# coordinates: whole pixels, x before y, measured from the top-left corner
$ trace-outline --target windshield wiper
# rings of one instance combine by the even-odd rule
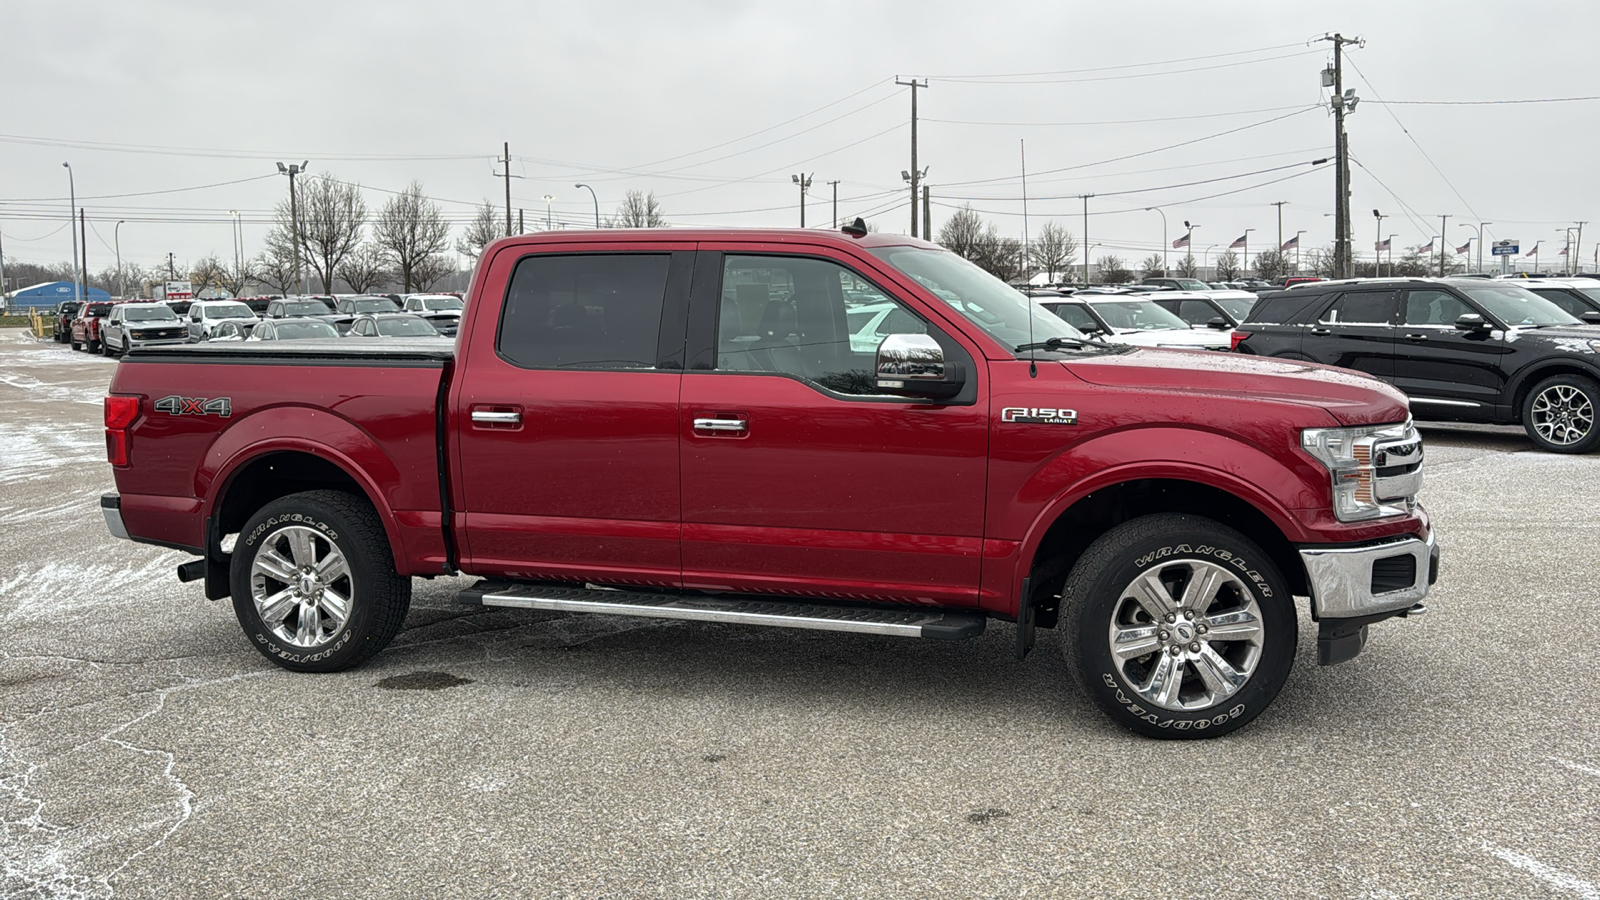
[[[1082,340],[1057,336],[1050,338],[1042,342],[1026,343],[1016,346],[1013,352],[1021,352],[1033,350],[1043,350],[1050,351],[1059,350],[1065,347],[1110,347],[1108,343],[1102,340]]]

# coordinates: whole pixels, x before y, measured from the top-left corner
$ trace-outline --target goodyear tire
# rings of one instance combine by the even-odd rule
[[[1237,730],[1265,710],[1277,695],[1290,671],[1297,645],[1296,611],[1285,581],[1266,554],[1242,534],[1219,523],[1189,514],[1156,514],[1118,524],[1090,546],[1075,565],[1063,590],[1061,612],[1066,657],[1090,698],[1116,722],[1146,736],[1180,739],[1217,737]]]
[[[306,672],[333,672],[357,666],[385,647],[400,630],[409,607],[411,580],[397,574],[387,537],[378,516],[365,499],[340,491],[319,490],[291,494],[267,504],[246,523],[235,544],[230,568],[231,589],[236,615],[253,647],[285,669]]]

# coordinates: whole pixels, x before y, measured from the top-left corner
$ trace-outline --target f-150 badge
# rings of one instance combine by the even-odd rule
[[[1070,409],[1040,408],[1023,408],[1012,407],[1001,409],[1001,422],[1071,425],[1077,424],[1077,411]]]

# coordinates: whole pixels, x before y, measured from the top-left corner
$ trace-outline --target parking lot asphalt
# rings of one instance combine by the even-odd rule
[[[1076,691],[1051,631],[1028,661],[1013,660],[1009,625],[962,644],[772,629],[457,607],[452,598],[467,579],[418,581],[406,632],[366,667],[333,675],[288,674],[248,647],[227,603],[212,603],[172,574],[184,554],[110,538],[96,498],[114,487],[101,442],[100,400],[116,363],[6,330],[0,343],[0,897],[834,897],[1143,896],[1201,897],[1600,897],[1600,678],[1593,663],[1600,643],[1600,458],[1540,454],[1516,428],[1427,426],[1424,500],[1434,517],[1444,565],[1426,616],[1376,625],[1364,654],[1336,668],[1316,666],[1315,629],[1302,600],[1298,660],[1278,701],[1241,733],[1203,742],[1155,742],[1115,728]]]

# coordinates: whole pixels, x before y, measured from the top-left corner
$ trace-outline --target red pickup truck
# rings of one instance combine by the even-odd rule
[[[230,596],[250,643],[286,669],[326,672],[356,665],[384,647],[402,627],[413,578],[468,572],[480,579],[460,596],[463,603],[953,639],[977,636],[992,619],[1015,624],[1016,654],[1027,655],[1037,627],[1056,627],[1087,693],[1118,722],[1153,737],[1206,737],[1231,732],[1261,713],[1285,683],[1297,645],[1296,596],[1309,597],[1323,665],[1356,656],[1372,622],[1421,611],[1439,559],[1418,491],[1424,454],[1402,394],[1370,377],[1312,364],[1110,345],[1088,337],[958,256],[915,239],[867,233],[858,224],[843,231],[614,230],[517,236],[492,243],[479,261],[457,340],[217,344],[134,349],[117,368],[106,403],[106,442],[119,491],[101,502],[114,535],[199,554],[177,572],[214,599]]]

